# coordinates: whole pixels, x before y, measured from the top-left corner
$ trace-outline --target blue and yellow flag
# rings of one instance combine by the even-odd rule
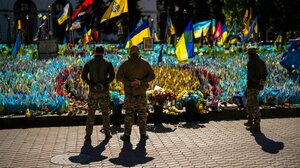
[[[170,35],[174,35],[176,33],[175,28],[170,17],[168,19],[168,23],[169,33]]]
[[[194,57],[194,51],[193,34],[193,27],[192,20],[191,20],[188,25],[185,29],[185,30],[178,42],[176,46],[176,54],[178,61],[185,61],[189,59],[190,58]]]
[[[19,26],[17,26],[19,31],[20,30],[22,29],[21,20],[19,18],[18,23],[17,25]]]
[[[230,36],[229,41],[230,44],[236,44],[237,42],[237,37],[235,36]]]
[[[281,31],[274,42],[274,47],[277,48],[277,43],[282,43],[282,33]]]
[[[211,20],[209,20],[205,21],[199,22],[193,25],[194,33],[195,38],[198,38],[202,36],[202,35],[205,36],[206,36],[209,30],[211,22]]]
[[[158,41],[159,40],[157,35],[155,27],[153,26],[151,30],[151,35],[154,40],[154,41]]]
[[[253,32],[257,23],[257,16],[254,21],[252,23],[251,27],[249,29],[248,33],[245,35],[244,40],[246,42],[250,39],[251,35]]]
[[[222,28],[222,34],[220,39],[218,43],[218,45],[222,45],[225,44],[228,34],[226,25],[223,25]]]
[[[216,30],[216,23],[215,19],[212,19],[211,22],[211,34],[214,35]]]
[[[14,47],[12,51],[12,55],[14,55],[18,54],[19,51],[21,47],[21,35],[20,30],[18,33]]]
[[[122,14],[123,13],[129,12],[128,11],[128,5],[127,0],[114,0],[110,5],[108,9],[106,11],[102,17],[101,21],[99,22],[101,23],[107,20],[118,16]]]
[[[143,25],[141,25],[134,30],[127,38],[127,40],[125,48],[130,48],[131,46],[141,44],[139,43],[143,42],[143,38],[146,38],[151,37],[151,33],[150,28],[148,22],[148,20],[146,20],[141,24]]]
[[[230,39],[228,40],[230,44],[234,44],[237,43],[237,35],[236,22],[234,22],[229,32],[228,33],[228,38],[226,39]]]
[[[93,40],[91,35],[91,31],[93,30],[89,29],[88,32],[86,26],[85,25],[83,32],[83,36],[82,39],[79,40],[79,44],[81,41],[85,49],[87,43],[88,43]]]
[[[282,43],[282,34],[281,31],[275,41],[275,44],[277,42],[278,43]]]
[[[173,35],[176,35],[176,31],[171,19],[171,17],[169,17],[168,20],[167,27],[168,25],[167,40],[168,44],[171,44],[172,38]],[[173,38],[174,40],[174,44],[176,41],[176,37]]]
[[[247,36],[248,32],[249,34],[250,24],[250,20],[251,22],[253,15],[252,17],[253,4],[252,0],[248,0],[246,7],[246,9],[245,14],[243,19],[244,27],[244,32],[243,30],[244,36]]]
[[[73,22],[70,28],[69,25],[67,25],[66,30],[66,31],[71,30],[75,30],[81,28],[81,22],[78,20],[77,20]]]
[[[143,24],[144,20],[145,19],[141,18],[140,19],[137,24],[136,24],[134,29],[133,30],[137,29],[139,27]]]
[[[57,16],[57,20],[59,25],[60,25],[69,18],[69,3],[67,3],[63,9]]]
[[[246,9],[245,14],[243,19],[244,25],[248,24],[249,26],[249,23],[252,18],[253,3],[252,0],[248,0],[246,7]]]

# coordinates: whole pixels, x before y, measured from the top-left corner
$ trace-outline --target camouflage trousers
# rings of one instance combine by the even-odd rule
[[[90,92],[88,98],[88,114],[86,122],[86,135],[91,135],[93,131],[93,127],[95,118],[95,112],[98,108],[99,110],[99,104],[102,114],[102,121],[103,127],[105,134],[110,134],[110,108],[109,110],[110,99],[109,92],[104,93],[100,93]]]
[[[147,102],[146,95],[140,95],[136,96],[130,95],[126,95],[125,98],[124,106],[125,112],[125,118],[124,122],[125,128],[124,134],[126,135],[130,135],[131,134],[132,126],[134,124],[134,120],[135,114],[136,112],[138,116],[138,120],[139,130],[140,134],[146,134],[147,124]]]
[[[259,122],[260,122],[261,116],[261,114],[259,108],[259,101],[258,97],[259,91],[255,89],[247,89],[247,105],[246,107],[248,118],[250,117],[251,119],[251,117],[255,120]]]

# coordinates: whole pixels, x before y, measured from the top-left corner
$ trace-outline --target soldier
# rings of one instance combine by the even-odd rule
[[[259,108],[259,99],[258,97],[259,91],[263,89],[266,79],[267,75],[268,75],[265,62],[259,58],[259,57],[256,53],[256,48],[250,47],[248,50],[248,54],[249,60],[247,66],[248,71],[247,72],[247,107],[246,106],[248,121],[243,125],[247,126],[247,130],[257,131],[260,132],[260,124],[261,114]]]
[[[89,85],[88,108],[88,116],[86,122],[86,134],[85,139],[90,140],[92,135],[94,122],[95,112],[100,102],[100,106],[102,114],[102,122],[105,135],[105,139],[108,140],[112,137],[110,131],[110,111],[109,106],[110,102],[109,87],[109,83],[113,81],[115,77],[114,67],[113,69],[112,63],[105,59],[103,56],[105,49],[101,46],[97,46],[94,52],[94,58],[87,62],[84,67],[82,73],[82,79]]]
[[[125,95],[125,100],[124,104],[125,112],[125,119],[124,123],[125,125],[125,129],[124,134],[119,138],[122,140],[128,142],[130,141],[130,137],[132,126],[134,122],[134,115],[136,111],[138,115],[138,121],[140,136],[140,141],[145,141],[149,138],[146,133],[147,121],[147,110],[146,89],[149,87],[148,82],[149,82],[155,79],[155,75],[153,70],[150,64],[139,56],[139,50],[138,46],[132,46],[130,49],[130,54],[129,59],[124,61],[119,68],[117,75],[117,80],[121,81],[124,85]]]

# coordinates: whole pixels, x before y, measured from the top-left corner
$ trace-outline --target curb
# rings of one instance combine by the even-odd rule
[[[22,128],[43,127],[75,126],[85,125],[86,119],[87,114],[78,114],[75,116],[69,116],[67,114],[63,115],[49,115],[27,118],[23,116],[4,117],[0,118],[0,129]],[[211,121],[232,120],[237,120],[246,119],[246,110],[224,110],[222,111],[212,111],[206,114],[194,113],[183,113],[176,116],[171,116],[163,114],[162,118],[162,122],[179,123],[177,122],[198,121],[207,122]],[[300,117],[300,108],[270,108],[268,109],[261,109],[262,119],[273,118],[291,118]],[[98,125],[102,123],[101,114],[95,114],[95,125]],[[147,123],[152,123],[155,121],[155,117],[154,113],[149,113],[148,119]],[[116,119],[115,115],[111,115],[111,124],[115,123]],[[119,121],[123,124],[124,118],[124,114],[121,114]]]

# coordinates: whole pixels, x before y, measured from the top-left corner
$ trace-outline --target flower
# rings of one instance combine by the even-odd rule
[[[176,100],[176,96],[173,92],[173,91],[168,89],[166,90],[158,86],[156,86],[154,90],[149,92],[148,93],[148,98],[150,102],[152,102],[153,105],[163,105],[167,103],[167,102],[171,102]]]

